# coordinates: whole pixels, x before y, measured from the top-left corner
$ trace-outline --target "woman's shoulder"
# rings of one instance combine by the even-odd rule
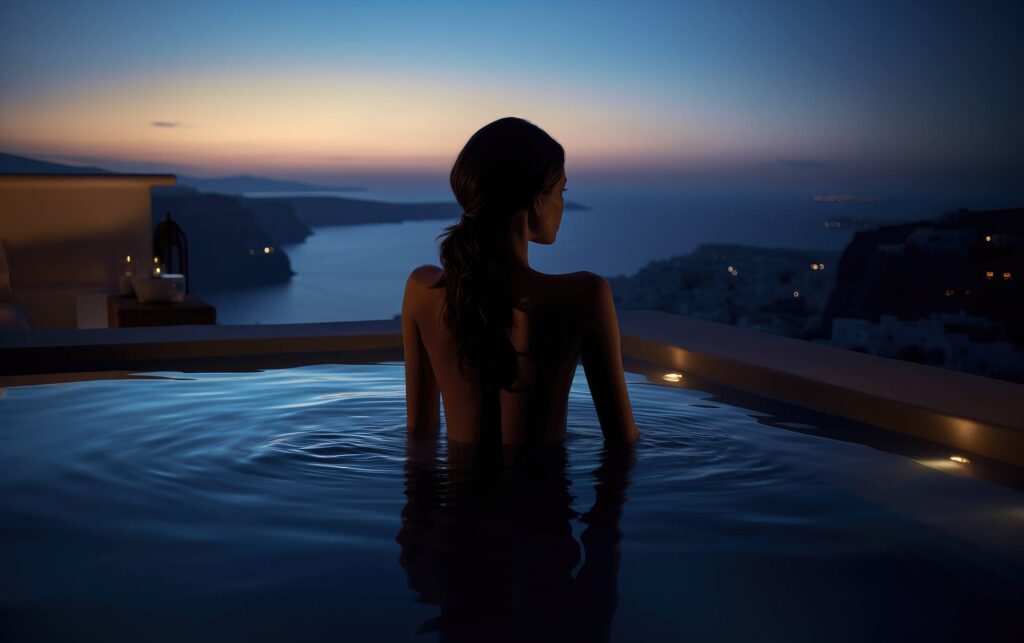
[[[536,294],[544,293],[544,299],[557,301],[584,314],[593,314],[595,306],[600,307],[607,301],[612,301],[610,286],[604,277],[589,271],[581,271],[572,273],[558,274],[545,274],[541,276],[542,282]]]
[[[433,288],[443,275],[443,271],[440,267],[428,264],[417,267],[411,272],[407,281],[407,286],[414,285],[421,288]]]
[[[549,274],[545,276],[551,283],[562,287],[568,292],[578,294],[585,297],[592,297],[598,294],[602,291],[610,288],[607,280],[603,277],[595,273],[587,271],[578,271],[578,272],[559,274]]]

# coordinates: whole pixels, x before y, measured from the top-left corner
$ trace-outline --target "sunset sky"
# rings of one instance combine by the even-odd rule
[[[643,174],[672,177],[742,176],[756,181],[820,175],[862,183],[876,177],[929,181],[963,180],[1004,185],[1021,176],[1024,58],[1018,36],[1024,25],[1022,3],[949,2],[507,2],[321,2],[1,2],[0,7],[0,151],[123,169],[179,171],[202,175],[249,173],[343,183],[363,174],[442,174],[470,134],[485,123],[508,114],[527,118],[549,131],[566,147],[573,170],[590,176]]]

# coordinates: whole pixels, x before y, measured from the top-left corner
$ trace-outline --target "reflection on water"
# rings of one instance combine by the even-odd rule
[[[407,502],[402,512],[402,527],[396,539],[402,548],[400,562],[419,601],[440,606],[440,615],[424,623],[418,632],[439,631],[441,641],[527,640],[608,641],[618,599],[617,582],[622,534],[619,527],[635,457],[633,447],[607,448],[601,451],[600,465],[591,474],[595,499],[590,509],[581,515],[572,509],[565,445],[534,447],[501,447],[449,444],[444,462],[438,438],[409,439],[405,469]],[[585,527],[580,538],[584,551],[573,537],[571,520],[578,517]]]
[[[1020,491],[971,474],[981,463],[949,461],[952,454],[914,442],[876,439],[866,427],[776,403],[762,403],[700,386],[687,377],[677,384],[652,386],[641,374],[626,375],[635,415],[644,436],[633,450],[606,452],[583,373],[578,371],[570,392],[566,443],[553,449],[489,451],[406,439],[402,364],[327,364],[245,373],[154,373],[120,379],[11,380],[0,402],[0,641],[431,641],[435,640],[792,641],[1022,640],[1017,612],[1024,597],[1024,523]]]

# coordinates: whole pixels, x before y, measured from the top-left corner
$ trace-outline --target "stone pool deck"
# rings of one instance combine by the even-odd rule
[[[857,420],[1020,467],[1024,466],[1024,385],[847,351],[837,348],[654,311],[624,311],[620,313],[623,355],[672,372]],[[197,326],[0,333],[0,388],[52,380],[61,373],[65,379],[81,379],[81,374],[117,371],[192,370],[251,370],[314,363],[398,360],[402,359],[400,320],[305,324],[238,326]]]

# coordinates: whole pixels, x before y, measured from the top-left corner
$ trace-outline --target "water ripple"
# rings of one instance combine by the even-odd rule
[[[105,587],[133,586],[150,574],[194,592],[245,592],[312,582],[330,572],[336,579],[376,556],[393,567],[400,540],[403,557],[416,555],[407,539],[433,538],[431,529],[458,515],[474,517],[473,527],[498,539],[512,514],[516,529],[539,525],[548,531],[528,535],[539,543],[553,543],[553,556],[577,573],[584,563],[575,543],[608,516],[608,497],[618,498],[624,546],[647,555],[766,555],[805,559],[866,555],[893,547],[891,534],[902,534],[891,513],[862,498],[872,476],[905,477],[909,460],[856,445],[832,442],[817,435],[819,424],[797,414],[781,417],[732,405],[703,390],[650,384],[631,374],[628,383],[636,420],[643,433],[627,478],[613,475],[585,379],[579,372],[570,392],[566,446],[494,464],[470,459],[444,442],[422,446],[407,443],[402,364],[316,366],[250,373],[156,373],[136,378],[11,388],[0,402],[0,544],[24,561],[43,560],[64,571],[45,582],[23,573],[8,591],[25,593],[38,582],[50,592],[78,597],[67,578],[101,578]],[[913,484],[939,486],[938,472],[914,469]],[[492,499],[504,498],[513,513],[496,515]],[[940,497],[965,504],[973,497],[959,490]],[[845,471],[868,471],[870,475],[839,475]]]

